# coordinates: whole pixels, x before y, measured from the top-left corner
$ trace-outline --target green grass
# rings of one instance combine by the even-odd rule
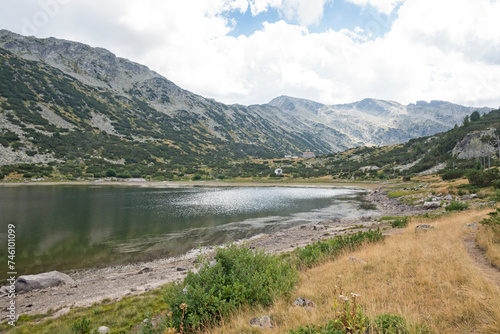
[[[140,325],[145,318],[150,314],[159,314],[167,311],[168,307],[163,298],[165,287],[146,294],[124,298],[117,302],[112,302],[105,300],[90,307],[84,308],[76,308],[72,310],[67,314],[57,318],[44,320],[43,319],[51,314],[28,316],[21,316],[15,327],[13,327],[5,323],[0,326],[0,331],[8,330],[11,333],[34,334],[32,333],[43,334],[75,333],[76,328],[82,328],[77,326],[82,324],[84,317],[91,333],[97,332],[97,329],[101,326],[106,326],[110,328],[112,333],[128,333],[134,328]]]
[[[417,191],[393,191],[395,192],[390,192],[386,195],[390,198],[397,198],[409,195],[417,194],[419,192]]]

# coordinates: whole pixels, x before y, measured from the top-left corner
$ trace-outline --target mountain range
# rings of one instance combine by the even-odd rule
[[[5,30],[0,31],[0,165],[57,161],[87,161],[98,159],[114,162],[151,164],[158,163],[181,163],[188,161],[234,160],[249,157],[280,157],[286,154],[297,155],[304,151],[315,151],[317,155],[341,151],[354,147],[402,143],[414,138],[436,134],[450,129],[476,110],[483,114],[493,109],[466,107],[443,101],[419,102],[415,104],[403,105],[396,102],[371,99],[340,105],[327,105],[308,100],[285,96],[278,97],[266,104],[245,106],[236,104],[227,105],[185,90],[143,65],[116,56],[109,51],[75,42],[53,38],[43,39],[22,36]]]

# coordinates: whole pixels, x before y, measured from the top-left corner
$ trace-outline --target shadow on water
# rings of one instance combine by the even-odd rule
[[[214,245],[272,232],[306,223],[335,218],[352,217],[371,213],[376,208],[365,199],[363,191],[348,189],[265,187],[183,188],[147,188],[100,186],[59,186],[21,187],[0,187],[0,213],[2,217],[0,235],[0,244],[7,244],[7,222],[16,224],[16,265],[19,275],[54,270],[69,270],[117,265],[179,255],[199,246]],[[6,249],[1,248],[0,257],[6,258]]]

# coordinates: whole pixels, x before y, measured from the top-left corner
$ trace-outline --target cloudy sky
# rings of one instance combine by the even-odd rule
[[[328,104],[353,102],[367,97],[392,100],[405,104],[423,100],[445,100],[472,106],[500,107],[500,1],[494,0],[18,0],[12,1],[0,0],[0,27],[25,35],[63,38],[105,48],[120,56],[146,65],[185,89],[226,103],[255,104],[265,103],[282,94],[309,99]]]

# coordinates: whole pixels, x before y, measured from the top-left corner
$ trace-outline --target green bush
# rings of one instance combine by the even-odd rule
[[[495,180],[492,182],[492,186],[496,189],[500,189],[500,180]]]
[[[392,228],[403,228],[407,226],[409,221],[409,217],[397,217],[391,224]]]
[[[197,273],[189,272],[183,283],[174,284],[167,289],[165,299],[171,309],[173,324],[179,328],[183,324],[186,330],[196,330],[209,327],[220,323],[221,319],[226,319],[243,306],[270,306],[276,298],[287,294],[291,292],[298,280],[298,271],[286,261],[282,261],[279,257],[267,254],[262,251],[253,251],[247,248],[230,245],[225,248],[218,248],[215,257],[216,263],[211,265],[207,259],[202,259],[202,267]],[[181,310],[180,305],[188,306]]]
[[[72,332],[77,334],[81,333],[83,334],[90,333],[90,320],[86,320],[85,316],[84,318],[80,321],[75,321],[72,326]]]
[[[443,181],[450,180],[458,179],[464,176],[465,172],[464,170],[460,169],[445,169],[440,173]]]
[[[296,264],[300,268],[310,268],[327,261],[332,260],[337,256],[348,250],[353,251],[359,248],[363,243],[374,243],[383,240],[383,236],[379,229],[374,231],[362,232],[344,236],[339,236],[335,238],[324,241],[317,242],[313,244],[305,246],[304,248],[296,248],[291,255],[295,257]]]
[[[115,170],[110,168],[110,170],[109,168],[106,172],[106,177],[116,177],[117,175],[116,171]]]
[[[445,209],[447,211],[461,211],[467,209],[469,206],[470,205],[466,202],[451,201],[450,205],[446,206]]]
[[[491,185],[493,181],[498,180],[500,176],[498,171],[497,169],[493,169],[491,170],[486,171],[476,170],[470,170],[466,175],[470,185],[473,185],[481,187],[486,187]]]
[[[201,180],[202,179],[202,175],[198,174],[195,174],[192,179],[193,180]]]
[[[406,321],[403,317],[396,315],[386,314],[382,314],[377,316],[374,320],[371,325],[372,328],[375,333],[386,334],[405,334],[409,333],[407,326]]]

